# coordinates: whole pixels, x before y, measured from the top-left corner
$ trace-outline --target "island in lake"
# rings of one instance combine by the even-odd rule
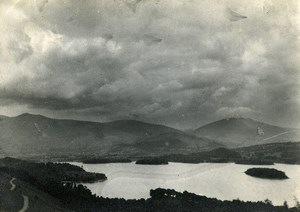
[[[273,168],[251,168],[244,172],[248,175],[255,177],[269,179],[288,179],[288,178],[284,172],[282,171],[277,170]]]

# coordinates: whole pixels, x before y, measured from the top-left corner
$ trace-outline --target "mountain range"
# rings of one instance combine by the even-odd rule
[[[16,117],[10,117],[0,116],[0,141],[2,152],[9,156],[28,156],[42,155],[61,156],[63,157],[73,155],[78,157],[78,155],[99,156],[130,157],[135,156],[155,156],[179,153],[189,153],[197,151],[205,151],[224,146],[209,139],[203,138],[188,134],[179,130],[161,125],[153,124],[131,120],[123,120],[104,123],[91,122],[85,121],[52,119],[39,115],[23,114]]]
[[[296,141],[300,141],[300,130],[295,128],[290,128],[280,127],[261,122],[248,118],[231,118],[227,119],[223,119],[200,127],[191,132],[195,135],[211,139],[216,141],[228,148],[244,147],[253,145],[262,144],[283,142]]]
[[[258,144],[292,141],[299,141],[300,130],[295,129],[278,127],[255,121],[251,119],[235,118],[220,120],[201,127],[189,133],[178,130],[167,126],[132,120],[122,120],[104,123],[74,120],[53,119],[44,116],[25,113],[16,117],[12,117],[0,116],[0,156],[25,157],[33,157],[37,156],[70,158],[89,157],[153,157],[172,154],[188,154],[198,152],[208,151],[223,147],[230,148],[243,147]],[[264,132],[259,134],[256,132],[258,127]]]

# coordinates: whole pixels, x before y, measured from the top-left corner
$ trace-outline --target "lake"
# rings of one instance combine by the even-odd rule
[[[71,164],[81,166],[88,172],[93,172],[104,173],[108,178],[106,181],[97,183],[85,184],[91,191],[99,196],[114,198],[114,197],[130,199],[148,198],[150,189],[154,189],[160,187],[174,189],[181,192],[186,191],[209,197],[214,197],[223,200],[230,200],[238,198],[245,201],[255,201],[268,199],[272,201],[274,205],[282,205],[285,200],[288,202],[289,206],[294,206],[296,197],[300,202],[300,165],[277,164],[270,166],[244,165],[239,165],[231,163],[202,163],[198,164],[176,163],[169,163],[169,165],[137,165],[134,163],[120,163],[98,164],[85,164],[74,162],[69,163]],[[262,179],[249,176],[244,173],[247,169],[253,167],[264,167],[275,168],[285,172],[289,179],[283,180],[276,180]]]

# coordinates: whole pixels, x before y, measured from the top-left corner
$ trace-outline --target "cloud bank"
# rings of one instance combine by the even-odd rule
[[[5,0],[0,3],[0,24],[1,28],[0,47],[0,113],[7,115],[16,115],[23,112],[41,113],[48,116],[99,121],[107,121],[119,119],[135,119],[165,124],[180,128],[195,128],[204,123],[231,116],[248,117],[282,125],[300,127],[300,101],[299,90],[300,86],[299,19],[299,3],[295,0],[287,1],[264,1],[170,0],[145,0],[141,1],[127,0],[64,0],[42,0],[20,1]],[[233,13],[247,18],[228,19],[228,10]]]

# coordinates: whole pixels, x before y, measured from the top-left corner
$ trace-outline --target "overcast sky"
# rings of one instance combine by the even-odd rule
[[[119,119],[133,119],[164,124],[179,128],[195,128],[206,123],[231,116],[248,117],[279,125],[300,127],[300,72],[299,31],[300,21],[298,0],[235,0],[143,0],[135,4],[135,0],[0,0],[0,114],[14,116],[25,112],[38,113],[52,117],[90,120],[103,122]]]

